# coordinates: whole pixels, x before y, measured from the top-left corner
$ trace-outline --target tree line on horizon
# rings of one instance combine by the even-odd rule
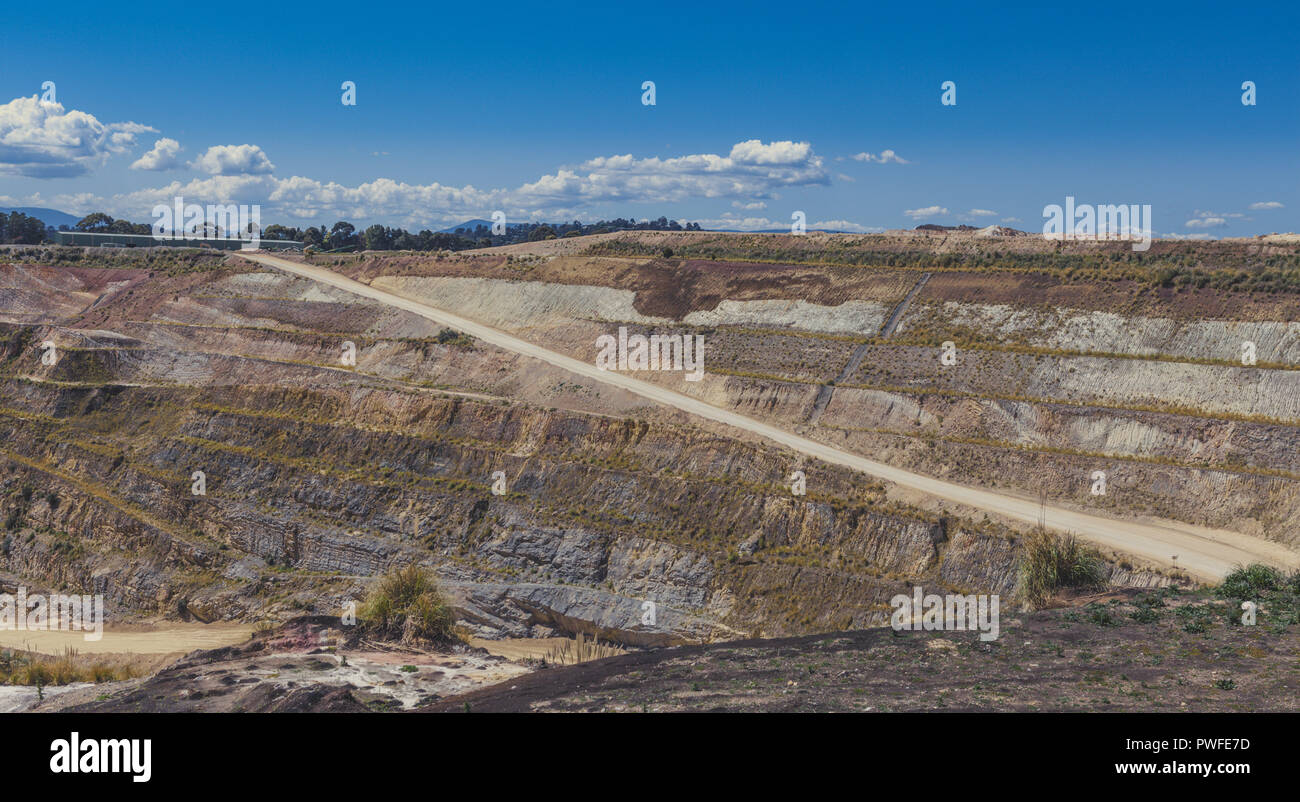
[[[298,241],[325,250],[460,250],[604,233],[623,230],[702,231],[698,223],[681,223],[662,216],[655,220],[638,221],[620,218],[585,224],[578,220],[555,224],[534,222],[508,225],[503,234],[493,234],[490,226],[481,223],[472,228],[460,227],[450,232],[434,232],[427,229],[414,233],[401,228],[375,224],[359,231],[347,221],[338,221],[328,230],[324,225],[302,229],[273,224],[263,230],[263,239]]]
[[[507,225],[503,234],[493,234],[490,226],[479,223],[474,228],[462,227],[450,232],[435,232],[427,229],[417,232],[375,224],[360,231],[348,221],[339,221],[328,227],[324,225],[300,228],[276,224],[266,225],[261,234],[263,239],[301,242],[308,246],[323,250],[412,250],[416,251],[459,250],[629,230],[674,231],[702,231],[698,223],[683,223],[661,216],[655,220],[638,221],[622,217],[585,224],[577,220],[565,223],[547,223],[533,222]],[[19,212],[0,213],[0,244],[39,244],[51,239],[50,233],[57,230],[120,234],[148,235],[152,233],[151,225],[114,218],[103,212],[90,213],[72,226],[47,227],[40,219]]]

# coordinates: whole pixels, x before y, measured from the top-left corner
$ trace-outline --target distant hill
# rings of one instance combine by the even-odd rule
[[[439,233],[454,233],[458,229],[467,229],[471,231],[480,225],[490,228],[493,224],[491,220],[477,219],[473,219],[439,230]]]
[[[484,219],[472,219],[447,228],[441,229],[439,233],[450,233],[454,234],[457,229],[465,229],[472,231],[479,225],[485,226],[490,230],[493,225],[493,221]],[[524,224],[518,223],[507,223],[507,228],[514,228]]]
[[[38,207],[0,207],[0,213],[7,213],[18,212],[41,220],[46,226],[56,228],[61,225],[66,225],[70,228],[83,218],[57,210]]]

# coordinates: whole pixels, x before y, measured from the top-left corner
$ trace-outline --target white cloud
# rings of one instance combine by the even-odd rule
[[[561,170],[509,193],[520,203],[592,202],[633,200],[648,202],[674,202],[693,197],[740,197],[772,199],[781,188],[829,184],[829,179],[821,158],[814,154],[809,143],[784,141],[765,144],[756,139],[733,145],[728,156],[701,154],[665,159],[655,157],[638,159],[629,154],[595,158],[584,163],[576,170]]]
[[[863,152],[853,155],[851,158],[858,161],[880,163],[882,164],[887,163],[908,164],[909,161],[901,158],[892,149],[887,149],[882,151],[878,156],[868,152]]]
[[[135,122],[103,123],[92,115],[76,110],[66,111],[62,104],[39,100],[35,97],[20,97],[0,106],[0,172],[39,178],[80,176],[103,164],[110,156],[128,152],[136,143],[136,136],[156,129]]]
[[[826,221],[820,221],[813,223],[808,226],[809,230],[819,229],[826,230],[843,231],[857,233],[880,233],[885,231],[886,229],[882,227],[870,227],[849,221],[843,220],[830,220]]]
[[[928,217],[940,216],[950,214],[947,208],[936,205],[931,206],[917,209],[905,210],[903,214],[915,220]]]
[[[195,169],[213,175],[229,176],[236,175],[258,175],[272,173],[275,168],[261,149],[255,144],[212,146],[190,165]]]
[[[1019,223],[1023,222],[1020,218],[1014,217],[1003,217],[1000,222],[1005,224],[1006,223]]]
[[[1258,202],[1250,204],[1248,208],[1256,211],[1281,209],[1285,207],[1282,203],[1274,201],[1269,201],[1267,202]]]
[[[181,166],[181,162],[177,157],[181,147],[178,141],[165,137],[157,140],[152,149],[143,155],[129,167],[134,170],[163,171],[174,169]]]
[[[976,217],[997,216],[999,212],[983,209],[972,209],[967,212],[967,216]]]
[[[384,178],[350,186],[298,176],[284,178],[247,172],[227,175],[222,159],[230,152],[212,148],[199,161],[209,158],[221,172],[207,177],[98,199],[93,207],[130,220],[147,221],[155,204],[170,203],[177,194],[194,203],[260,203],[263,221],[320,223],[322,219],[379,220],[409,228],[463,220],[501,209],[513,220],[590,218],[590,210],[600,203],[667,203],[693,198],[733,198],[745,211],[758,211],[784,188],[827,184],[828,178],[822,162],[807,143],[778,142],[765,145],[755,140],[735,145],[728,156],[700,154],[663,159],[625,155],[594,158],[573,169],[563,169],[514,188],[488,189],[431,184],[415,185]],[[789,223],[754,220],[754,227],[785,228]],[[257,161],[247,151],[245,161]],[[742,227],[732,220],[727,227]]]
[[[1193,218],[1185,222],[1184,227],[1189,228],[1197,228],[1201,229],[1214,228],[1220,228],[1228,225],[1230,220],[1243,219],[1251,219],[1240,213],[1220,213],[1209,211],[1195,210]]]
[[[726,212],[720,218],[696,220],[702,227],[708,229],[724,229],[746,231],[780,229],[789,230],[790,221],[781,222],[764,217],[738,217]]]
[[[766,144],[756,139],[735,144],[730,151],[729,159],[739,164],[770,165],[793,165],[808,161],[811,156],[811,144],[806,142],[779,141]]]
[[[767,204],[762,201],[758,201],[746,203],[741,201],[733,201],[731,205],[734,208],[744,210],[761,210],[766,208]]]
[[[1202,211],[1198,210],[1194,212],[1195,217],[1185,222],[1184,226],[1187,228],[1218,228],[1228,225],[1228,217],[1240,217],[1243,215],[1230,213],[1220,214],[1208,211]]]

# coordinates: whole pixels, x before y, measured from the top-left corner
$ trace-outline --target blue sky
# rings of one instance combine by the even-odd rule
[[[31,3],[9,8],[0,35],[0,129],[0,205],[42,205],[79,213],[100,209],[146,223],[153,205],[180,192],[191,202],[241,201],[263,203],[263,222],[351,222],[435,227],[504,209],[512,220],[659,216],[704,221],[707,227],[783,227],[801,209],[809,222],[862,231],[923,224],[1000,223],[1041,231],[1043,206],[1074,195],[1080,203],[1151,203],[1157,235],[1215,237],[1297,230],[1300,124],[1300,11],[1285,3],[1239,6],[1149,3],[1068,9],[1041,4],[995,10],[964,4],[616,4],[490,5],[279,4],[239,23],[226,6],[166,5],[128,12],[117,6],[72,3],[52,14]],[[57,105],[34,103],[45,81],[55,81]],[[941,82],[957,84],[957,105],[940,105]],[[357,83],[357,105],[340,103],[344,80]],[[1257,84],[1257,106],[1243,106],[1241,83]],[[656,106],[640,102],[645,79],[656,83]],[[146,158],[161,138],[177,144]]]

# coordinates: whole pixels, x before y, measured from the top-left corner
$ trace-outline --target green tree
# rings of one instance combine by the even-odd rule
[[[84,217],[74,225],[77,231],[106,231],[114,222],[114,218],[102,212],[95,212]]]
[[[357,244],[357,239],[354,226],[346,221],[337,221],[330,231],[327,244],[330,249],[336,249]]]
[[[363,247],[368,250],[389,250],[392,246],[392,238],[388,229],[383,226],[375,223],[363,231],[362,237]]]
[[[46,229],[44,223],[38,219],[19,212],[14,212],[7,215],[0,213],[0,241],[15,244],[38,244],[44,241]]]

